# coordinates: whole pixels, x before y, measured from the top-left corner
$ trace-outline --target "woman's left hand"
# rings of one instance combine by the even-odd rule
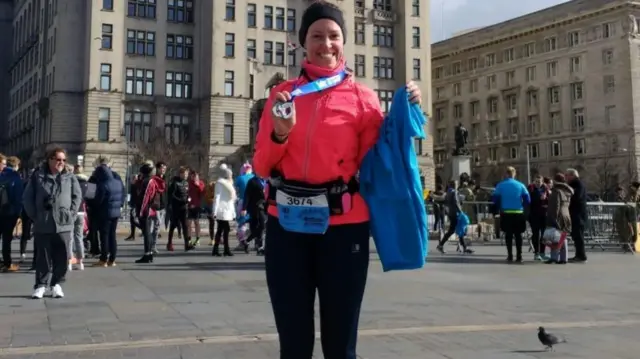
[[[419,88],[415,82],[411,81],[409,81],[406,86],[407,91],[410,95],[409,99],[411,103],[420,105],[422,101],[422,96],[420,88]]]

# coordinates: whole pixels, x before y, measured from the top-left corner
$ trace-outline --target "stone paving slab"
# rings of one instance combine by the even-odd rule
[[[224,336],[273,335],[275,331],[264,275],[262,257],[241,254],[231,258],[212,258],[209,246],[203,245],[192,253],[162,253],[152,265],[139,265],[132,262],[140,255],[142,243],[121,241],[119,266],[115,268],[88,268],[83,272],[71,272],[64,287],[67,297],[61,300],[48,298],[41,301],[29,300],[34,274],[24,272],[0,275],[0,358],[3,348],[46,348],[52,345],[65,345],[76,350],[65,357],[128,357],[133,351],[141,357],[170,358],[277,358],[276,342],[163,345],[170,339],[220,338]],[[360,346],[364,358],[428,358],[422,351],[435,358],[503,358],[536,357],[591,358],[590,354],[573,347],[573,339],[566,347],[571,349],[572,355],[505,352],[505,350],[535,350],[535,330],[521,339],[522,331],[481,333],[477,331],[468,332],[436,333],[452,326],[486,326],[496,328],[506,324],[539,322],[560,323],[603,321],[618,323],[627,320],[640,322],[640,309],[637,305],[640,289],[637,273],[640,263],[640,257],[608,252],[594,252],[586,265],[549,265],[527,262],[523,265],[505,265],[503,248],[492,246],[478,246],[474,256],[430,254],[427,268],[419,271],[382,273],[377,257],[373,256],[361,322],[362,331],[397,332],[398,328],[425,327],[422,333],[364,337]],[[594,328],[571,329],[570,324],[566,331],[573,336],[599,354],[592,357],[637,358],[637,344],[630,332],[640,333],[640,326],[602,328],[605,344],[594,346],[603,340],[595,338]],[[136,344],[147,339],[161,346],[115,351],[96,351],[94,356],[78,351],[79,347],[119,342]]]

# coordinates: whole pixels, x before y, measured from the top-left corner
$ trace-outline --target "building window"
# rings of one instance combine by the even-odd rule
[[[505,74],[505,85],[508,87],[514,86],[515,84],[515,71],[507,71]]]
[[[510,110],[517,110],[518,105],[517,100],[517,96],[515,95],[508,95],[506,98],[507,109]]]
[[[579,45],[580,43],[580,32],[578,31],[572,31],[568,33],[568,46],[570,47],[574,47]]]
[[[112,45],[113,27],[111,24],[102,24],[102,28],[101,47],[103,49],[112,49]]]
[[[100,90],[106,91],[110,91],[111,90],[111,86],[112,68],[111,64],[106,63],[102,63],[100,69]]]
[[[583,85],[582,81],[577,83],[572,83],[571,86],[572,99],[573,101],[577,101],[582,100],[584,95],[583,90]]]
[[[394,73],[393,69],[394,67],[394,63],[393,58],[380,57],[376,56],[374,57],[373,76],[374,78],[383,79],[394,79]]]
[[[570,60],[570,72],[573,73],[577,73],[581,72],[581,57],[579,56],[575,56],[577,57],[572,57]]]
[[[528,147],[528,157],[531,159],[536,159],[540,157],[539,144],[535,143],[536,144],[529,144]]]
[[[225,71],[224,93],[225,96],[233,96],[234,94],[234,72],[232,71]]]
[[[603,65],[612,65],[613,63],[614,57],[614,53],[613,49],[604,49],[602,53],[602,57]]]
[[[383,112],[386,113],[390,110],[391,106],[392,98],[393,100],[394,91],[386,90],[376,90]]]
[[[486,85],[487,89],[495,89],[497,85],[497,78],[495,74],[494,75],[490,75],[486,77]]]
[[[414,149],[416,153],[416,155],[420,155],[423,153],[422,142],[423,144],[422,138],[416,137],[414,139]]]
[[[603,83],[604,93],[606,94],[610,94],[615,93],[615,79],[614,75],[605,75],[603,78]]]
[[[451,69],[451,73],[452,75],[456,75],[460,74],[462,70],[461,69],[461,62],[454,62],[452,65]]]
[[[189,132],[189,117],[185,115],[167,114],[165,117],[165,126],[164,130],[165,134],[165,139],[167,143],[172,143],[177,145],[185,142]]]
[[[254,39],[248,39],[247,42],[247,57],[251,59],[255,59],[257,57],[256,44],[256,40]]]
[[[296,10],[294,9],[287,9],[287,31],[292,32],[296,31]]]
[[[536,77],[536,68],[535,66],[531,66],[526,68],[526,78],[527,82],[530,82],[535,81]]]
[[[167,71],[165,78],[165,96],[171,98],[181,98],[188,99],[192,98],[192,73],[183,72],[177,72]]]
[[[515,60],[515,53],[514,48],[507,48],[509,49],[505,49],[503,53],[503,62],[507,62],[507,63],[511,62]]]
[[[168,34],[167,38],[166,57],[172,59],[193,59],[193,38],[190,36]]]
[[[487,100],[487,109],[489,114],[496,114],[498,111],[498,100],[496,97],[492,97]]]
[[[463,108],[462,104],[456,103],[458,104],[454,104],[453,109],[453,115],[454,119],[461,119],[463,116]]]
[[[229,145],[233,144],[234,142],[234,138],[233,134],[234,130],[234,114],[232,113],[225,112],[224,115],[224,133],[223,131],[224,139],[224,144]]]
[[[194,17],[193,0],[168,0],[167,13],[167,19],[169,22],[188,23],[194,23]],[[227,0],[227,2],[232,1],[234,0]]]
[[[267,29],[273,29],[273,7],[271,6],[265,6],[264,9],[264,28]]]
[[[492,148],[489,148],[489,152],[488,156],[489,160],[493,162],[497,161],[498,157],[498,148],[494,147],[490,147]]]
[[[602,34],[602,38],[610,38],[616,35],[615,27],[615,23],[607,23],[602,25],[602,29],[601,34]]]
[[[453,85],[453,96],[460,96],[461,94],[461,85],[460,83],[456,83],[454,84]]]
[[[552,112],[549,117],[550,119],[550,132],[553,133],[558,133],[562,131],[563,129],[562,119],[560,113],[561,112]]]
[[[585,121],[584,110],[583,108],[579,108],[577,109],[573,109],[572,114],[572,130],[580,132],[585,130]]]
[[[288,59],[287,66],[296,66],[297,64],[297,54],[296,50],[299,48],[294,44],[290,42],[287,44],[288,52]]]
[[[605,124],[610,124],[614,122],[616,118],[616,106],[606,106],[605,109]]]
[[[534,108],[538,106],[538,91],[536,90],[529,90],[527,93],[527,107],[532,108]]]
[[[235,34],[231,33],[226,33],[225,36],[225,57],[229,58],[233,58],[235,55]]]
[[[235,0],[226,0],[225,19],[225,20],[230,21],[235,21],[235,13],[236,7]]]
[[[155,32],[147,31],[131,30],[127,30],[127,54],[131,55],[150,56],[155,56]]]
[[[109,135],[110,113],[110,108],[99,108],[98,113],[98,141],[105,142],[109,140]]]
[[[538,134],[540,129],[539,123],[539,119],[537,115],[529,115],[527,119],[527,134],[532,135]]]
[[[468,59],[468,69],[469,71],[473,71],[477,70],[478,66],[478,58],[475,57],[473,58]]]
[[[523,56],[524,58],[528,58],[534,56],[536,52],[535,49],[535,42],[530,42],[532,43],[528,43],[523,46]]]
[[[134,17],[152,19],[156,19],[156,0],[129,0],[128,5],[127,16]]]
[[[470,102],[470,114],[472,118],[472,120],[477,120],[480,118],[478,118],[480,111],[480,105],[479,101],[472,101],[474,102]]]
[[[285,9],[281,7],[276,7],[275,12],[275,26],[276,30],[283,31],[285,28]]]
[[[141,69],[127,68],[126,71],[126,86],[125,93],[130,95],[147,96],[154,96],[154,70]]]
[[[365,24],[361,22],[356,22],[355,25],[355,44],[361,45],[365,44]]]
[[[545,52],[548,52],[557,50],[557,39],[554,35],[553,37],[546,38],[544,41],[544,44]]]
[[[412,0],[412,16],[417,17],[421,16],[420,15],[420,0]]]
[[[390,11],[392,11],[392,0],[373,0],[373,6],[375,10]]]
[[[548,93],[547,95],[549,104],[559,104],[560,102],[560,88],[556,86],[548,89]]]
[[[384,47],[393,47],[394,42],[393,27],[387,26],[374,25],[373,30],[373,46]]]
[[[514,146],[511,146],[509,150],[509,155],[510,159],[518,159],[519,155],[519,148]]]
[[[253,28],[257,26],[257,16],[256,11],[257,13],[257,7],[255,3],[249,3],[247,6],[247,26]]]
[[[413,70],[412,79],[415,80],[420,80],[421,78],[421,60],[419,59],[413,59]]]
[[[558,157],[562,156],[562,143],[559,141],[552,141],[550,147],[551,156],[554,157]]]
[[[413,27],[412,30],[412,47],[415,48],[420,48],[421,40],[420,28],[418,27]]]
[[[557,61],[551,61],[546,64],[547,70],[547,77],[549,78],[557,76],[557,69],[558,65]]]
[[[275,45],[275,64],[279,66],[285,65],[284,64],[285,48],[285,44],[282,42],[276,42]]]
[[[472,93],[477,93],[479,89],[478,80],[479,79],[471,79],[469,82],[469,92]]]
[[[264,64],[268,65],[273,64],[273,42],[271,41],[265,41],[264,44],[264,60],[263,58]]]
[[[102,0],[102,10],[107,10],[112,11],[113,9],[113,0]]]
[[[485,55],[485,67],[491,67],[495,65],[496,61],[496,57],[494,53],[490,53]]]
[[[585,140],[584,138],[580,139],[575,139],[573,140],[574,150],[574,154],[577,155],[582,155],[586,153],[586,149]]]
[[[150,138],[150,132],[152,121],[152,114],[147,112],[127,111],[125,113],[124,127],[125,137],[128,142],[143,142],[148,143]]]
[[[355,75],[358,77],[365,77],[365,56],[363,55],[356,54],[355,57],[354,65],[355,69]]]

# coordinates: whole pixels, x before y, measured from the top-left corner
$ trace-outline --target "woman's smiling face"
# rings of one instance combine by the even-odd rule
[[[322,67],[332,69],[336,67],[343,56],[344,40],[343,34],[341,28],[335,21],[328,19],[321,19],[314,22],[309,28],[305,41],[305,46],[307,54],[307,59],[311,64]]]

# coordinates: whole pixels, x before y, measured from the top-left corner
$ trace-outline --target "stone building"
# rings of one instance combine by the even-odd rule
[[[433,44],[432,51],[434,158],[439,179],[446,180],[451,175],[449,165],[455,125],[461,123],[469,130],[469,145],[472,155],[472,176],[489,186],[501,178],[505,165],[517,167],[519,180],[527,181],[527,162],[530,174],[551,175],[570,166],[582,171],[593,192],[604,191],[615,184],[629,180],[637,175],[640,126],[640,68],[640,42],[637,19],[640,15],[640,4],[634,1],[618,0],[592,0],[569,2]]]
[[[2,125],[9,129],[3,146],[7,152],[19,153],[25,158],[39,158],[46,147],[57,144],[69,149],[71,161],[83,160],[87,166],[100,156],[108,157],[116,169],[124,172],[136,154],[150,147],[193,155],[188,162],[197,164],[203,172],[209,172],[222,161],[238,164],[250,156],[249,143],[255,134],[250,117],[251,109],[257,100],[263,98],[266,82],[279,71],[288,77],[297,75],[305,51],[297,45],[297,31],[308,0],[226,0],[204,1],[182,0],[98,0],[88,1],[66,0],[16,0],[13,17],[14,39],[11,90],[11,111],[8,121]],[[429,1],[397,0],[335,1],[344,10],[348,30],[346,55],[359,80],[376,89],[384,107],[390,103],[389,94],[410,78],[420,82],[426,95],[430,86]],[[425,173],[432,173],[426,180],[433,182],[430,141],[416,141]],[[163,138],[170,145],[160,146]]]

